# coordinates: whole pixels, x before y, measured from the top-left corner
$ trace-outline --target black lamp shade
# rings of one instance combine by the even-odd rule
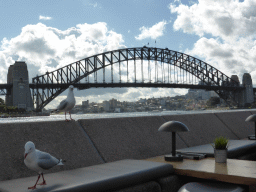
[[[248,122],[254,122],[255,124],[255,135],[250,135],[247,137],[251,140],[256,140],[256,114],[252,114],[254,115],[249,115],[251,116],[247,117],[245,121]]]
[[[184,124],[178,121],[169,121],[167,122],[163,124],[162,124],[158,130],[158,131],[167,132],[185,132],[189,131],[188,127]]]
[[[172,132],[172,155],[165,155],[165,160],[168,161],[182,161],[183,159],[184,158],[180,155],[176,155],[176,132],[185,132],[189,131],[189,130],[186,125],[178,121],[169,121],[160,126],[160,129],[159,127],[158,131],[165,132]]]

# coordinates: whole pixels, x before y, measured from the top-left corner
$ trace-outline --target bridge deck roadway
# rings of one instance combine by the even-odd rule
[[[78,84],[73,84],[75,88],[78,88],[79,90],[93,88],[107,88],[112,87],[110,88],[117,87],[145,87],[145,88],[149,87],[153,87],[158,88],[158,87],[165,88],[178,88],[197,89],[214,90],[218,90],[239,91],[245,89],[244,87],[233,87],[213,86],[202,85],[182,84],[176,84],[158,83],[76,83]],[[42,89],[51,88],[68,88],[69,84],[30,84],[30,88],[34,89],[38,88]]]
[[[235,87],[213,86],[203,85],[183,84],[177,84],[157,83],[143,83],[139,82],[141,83],[81,83],[73,84],[75,88],[79,89],[80,90],[92,88],[104,88],[125,87],[141,87],[148,88],[152,87],[159,88],[157,87],[164,88],[180,88],[195,89],[216,90],[238,91],[244,90],[246,88],[241,86],[239,87]],[[30,89],[34,89],[38,88],[41,89],[45,89],[50,88],[48,89],[59,88],[68,88],[70,84],[29,84]],[[12,86],[12,84],[0,84],[0,89],[10,89]],[[253,91],[256,92],[256,88],[253,88]]]

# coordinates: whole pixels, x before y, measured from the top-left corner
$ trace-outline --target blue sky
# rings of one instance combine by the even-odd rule
[[[244,72],[249,72],[256,83],[256,76],[255,66],[256,58],[256,10],[256,0],[247,0],[243,1],[235,0],[198,0],[118,0],[80,0],[26,1],[5,1],[1,3],[0,12],[0,37],[1,41],[0,56],[0,83],[5,83],[8,67],[17,60],[27,61],[30,79],[37,74],[43,74],[86,57],[109,50],[127,47],[140,47],[147,45],[161,48],[165,48],[186,53],[203,60],[230,76],[236,73],[241,79]],[[99,89],[76,92],[78,105],[84,100],[88,100],[98,102],[111,99],[112,97],[123,100],[165,96],[173,96],[187,93],[186,89],[140,89]],[[49,108],[55,107],[61,99],[65,98],[66,92],[49,104]]]
[[[157,47],[167,47],[174,50],[178,50],[186,44],[186,48],[192,48],[193,44],[197,38],[197,36],[192,34],[187,35],[180,31],[174,31],[172,25],[177,15],[170,12],[169,5],[172,1],[162,0],[164,1],[148,0],[135,0],[125,1],[115,0],[107,1],[81,0],[69,1],[65,0],[45,1],[29,1],[7,1],[2,4],[0,9],[1,25],[0,37],[10,39],[20,34],[22,27],[23,27],[29,24],[36,24],[40,22],[48,26],[56,28],[60,30],[65,30],[69,28],[74,27],[78,24],[86,23],[91,24],[99,22],[105,22],[110,30],[112,30],[123,35],[123,38],[127,47],[131,47],[142,46],[149,43],[153,46],[155,46],[155,39],[149,38],[141,40],[136,40],[135,37],[141,33],[140,28],[143,27],[149,28],[162,21],[166,22],[163,36],[156,38],[157,43]],[[49,17],[49,20],[39,19],[40,16]],[[187,1],[181,1],[188,5],[192,4]]]

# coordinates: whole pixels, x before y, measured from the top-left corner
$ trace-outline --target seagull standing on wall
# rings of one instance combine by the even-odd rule
[[[67,98],[60,102],[60,103],[55,111],[65,111],[65,120],[68,121],[69,121],[66,117],[66,112],[68,111],[70,116],[70,120],[74,120],[71,118],[71,114],[70,112],[73,108],[74,107],[76,102],[75,99],[73,91],[74,87],[75,86],[71,85],[69,87],[69,91],[67,97]]]
[[[37,172],[39,174],[38,177],[38,178],[34,186],[30,187],[27,188],[30,189],[36,189],[36,186],[39,180],[42,174],[43,182],[39,184],[37,185],[46,185],[46,182],[43,175],[43,171],[46,170],[47,170],[57,165],[64,165],[61,159],[59,160],[48,153],[35,149],[35,146],[33,142],[29,141],[25,144],[24,162],[27,167],[32,170]]]

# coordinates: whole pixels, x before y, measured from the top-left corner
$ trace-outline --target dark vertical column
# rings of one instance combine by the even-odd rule
[[[176,133],[174,132],[172,132],[172,156],[176,156]]]
[[[13,82],[13,86],[12,91],[13,89],[12,95],[13,93],[13,99],[12,104],[13,106],[17,106],[19,108],[24,108],[29,111],[34,109],[31,93],[29,86],[29,82],[27,66],[25,62],[18,62],[16,61],[13,68],[12,74]]]

